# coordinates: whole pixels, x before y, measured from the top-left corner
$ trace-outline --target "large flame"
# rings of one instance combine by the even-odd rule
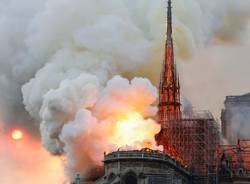
[[[78,83],[74,86],[75,82],[70,81],[68,90],[64,85],[59,91],[54,91],[49,100],[45,105],[48,104],[43,110],[47,121],[44,122],[42,129],[45,136],[42,138],[47,138],[47,135],[53,135],[59,131],[60,133],[60,126],[63,121],[64,124],[59,139],[64,145],[63,150],[66,155],[66,161],[70,177],[76,172],[85,174],[88,169],[102,163],[104,152],[110,152],[115,151],[120,148],[128,150],[145,148],[157,149],[154,137],[160,130],[160,125],[151,118],[155,116],[157,112],[157,107],[153,105],[156,100],[158,94],[156,88],[151,84],[149,80],[142,78],[135,78],[130,81],[119,76],[115,76],[109,81],[105,87],[98,86],[93,90],[93,85],[95,80],[90,80],[86,82],[85,77]],[[76,109],[79,107],[85,107],[78,110],[73,121],[65,122],[62,116],[68,113],[70,117],[72,106]],[[48,141],[49,149],[52,148],[52,152],[56,146],[62,147],[60,143],[56,144],[51,144],[51,138],[44,140]],[[68,91],[75,91],[70,94],[79,94],[79,98],[76,98],[75,95],[68,96]],[[81,94],[79,91],[83,86],[87,86]],[[51,121],[51,114],[53,114],[53,121]],[[82,101],[76,100],[72,99],[82,99]],[[93,91],[98,91],[95,95]],[[72,103],[63,103],[72,101]],[[61,97],[56,99],[53,97]]]
[[[153,120],[151,119],[144,119],[142,115],[137,112],[130,112],[126,114],[121,116],[119,120],[114,124],[113,131],[114,134],[111,137],[111,143],[115,144],[118,147],[127,147],[139,149],[144,148],[149,148],[153,149],[156,148],[155,140],[154,139],[154,135],[160,130],[160,126]]]

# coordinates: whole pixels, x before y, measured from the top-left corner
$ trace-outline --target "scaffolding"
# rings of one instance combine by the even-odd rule
[[[168,0],[167,15],[167,29],[166,38],[165,53],[159,87],[159,102],[158,121],[161,126],[161,131],[155,137],[158,144],[164,146],[164,152],[180,162],[187,167],[194,176],[195,180],[197,179],[197,183],[215,183],[214,180],[216,177],[216,156],[215,158],[216,147],[219,143],[219,129],[216,122],[210,112],[205,111],[197,112],[193,112],[189,114],[185,114],[181,112],[180,93],[180,86],[178,73],[174,57],[174,44],[172,36],[172,4],[171,0]]]
[[[247,178],[249,182],[250,176],[250,140],[238,140],[238,144],[234,145],[220,145],[217,149],[217,169],[219,173],[220,179],[224,179],[243,178]]]
[[[216,149],[219,144],[219,128],[217,123],[214,119],[210,112],[206,111],[199,112],[195,112],[188,114],[183,114],[181,119],[174,120],[170,120],[166,121],[166,118],[160,117],[162,128],[161,132],[157,136],[158,144],[163,145],[165,153],[167,153],[187,167],[193,175],[194,179],[197,183],[215,183],[216,177]],[[163,116],[165,114],[160,114]]]

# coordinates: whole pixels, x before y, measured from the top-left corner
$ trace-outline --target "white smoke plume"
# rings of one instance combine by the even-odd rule
[[[104,151],[113,151],[118,149],[118,148],[126,145],[141,148],[149,144],[154,146],[154,134],[160,131],[160,127],[153,120],[148,118],[154,116],[157,111],[156,107],[150,106],[155,100],[157,96],[156,88],[152,86],[148,80],[137,78],[133,79],[130,84],[128,80],[127,80],[117,76],[110,80],[105,88],[100,90],[99,96],[95,96],[96,101],[95,105],[91,104],[88,107],[84,105],[82,110],[78,111],[73,121],[68,123],[64,126],[60,135],[60,139],[65,145],[64,149],[69,160],[68,171],[80,171],[85,172],[97,163],[101,163]],[[54,144],[52,148],[53,150],[56,146]],[[63,106],[59,105],[59,109]],[[155,147],[149,146],[152,148],[157,148]],[[85,96],[90,94],[84,94]]]
[[[140,125],[148,126],[153,132],[157,132],[157,125],[149,118],[155,115],[156,109],[152,104],[156,101],[157,91],[147,79],[133,77],[145,77],[150,79],[152,83],[157,85],[161,65],[164,52],[166,3],[162,0],[149,1],[145,0],[73,0],[25,0],[21,2],[17,0],[0,0],[0,72],[0,97],[1,113],[5,122],[4,128],[12,127],[17,124],[33,130],[33,124],[23,107],[40,127],[43,145],[53,154],[65,154],[69,176],[76,170],[85,172],[89,165],[99,164],[102,151],[115,149],[120,144],[114,145],[113,140],[117,140],[116,134],[109,129],[122,119],[131,119],[126,114],[131,114],[139,119]],[[173,4],[174,8],[174,28],[176,51],[178,58],[183,60],[191,56],[196,50],[212,44],[217,40],[225,42],[234,40],[240,40],[247,29],[249,17],[249,3],[243,0],[238,1],[228,0],[175,0]],[[134,139],[140,141],[146,141],[140,136]],[[153,138],[153,134],[146,136]]]

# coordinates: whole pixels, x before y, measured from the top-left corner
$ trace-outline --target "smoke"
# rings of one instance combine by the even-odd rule
[[[232,135],[234,135],[238,137],[236,138],[243,139],[249,139],[249,133],[250,127],[249,123],[250,117],[248,113],[249,112],[249,108],[245,107],[240,107],[241,109],[236,110],[232,113],[233,115],[232,119],[230,120],[233,122],[232,125],[232,130],[233,128]]]
[[[250,117],[249,112],[250,110],[249,105],[250,104],[243,102],[248,100],[250,94],[249,93],[242,96],[238,96],[235,100],[236,104],[228,101],[225,102],[225,109],[223,110],[223,114],[222,119],[225,125],[226,125],[225,129],[226,137],[228,140],[227,144],[237,144],[238,139],[245,140],[249,139],[249,133],[250,127],[249,123]],[[239,100],[239,98],[243,98],[244,100]]]
[[[93,166],[101,163],[104,151],[112,151],[116,150],[120,147],[127,145],[141,148],[145,146],[144,142],[150,143],[150,147],[154,148],[154,135],[161,129],[154,121],[147,118],[154,116],[157,111],[156,107],[150,106],[157,99],[157,91],[148,80],[140,78],[135,78],[130,82],[126,79],[116,76],[110,80],[105,88],[101,87],[98,82],[96,76],[81,75],[74,80],[69,80],[62,82],[59,88],[51,91],[44,96],[44,103],[41,109],[40,113],[43,120],[41,124],[41,133],[44,146],[52,153],[57,154],[61,154],[65,152],[68,159],[67,170],[71,176],[76,172],[82,171],[84,173]],[[123,132],[129,132],[129,137]]]
[[[221,29],[217,32],[217,36],[219,37],[221,41],[226,41],[237,42],[237,40],[241,40],[242,41],[249,36],[246,31],[249,27],[249,20],[250,14],[249,10],[250,8],[250,4],[246,1],[242,0],[238,1],[235,1],[231,0],[230,2],[229,0],[229,5],[226,13],[223,19],[223,23],[222,25],[223,29]]]
[[[113,150],[120,146],[126,146],[118,141],[121,137],[117,133],[117,125],[121,125],[132,117],[137,120],[132,126],[131,130],[141,130],[142,126],[150,130],[149,134],[133,138],[132,146],[144,145],[147,141],[154,147],[152,140],[154,132],[158,132],[158,128],[151,118],[155,115],[156,109],[153,105],[157,98],[157,90],[151,83],[157,85],[162,59],[164,54],[165,26],[165,3],[161,0],[150,1],[142,0],[111,0],[107,1],[85,0],[49,0],[45,1],[37,0],[10,1],[0,0],[0,72],[0,96],[1,112],[5,129],[15,126],[22,126],[31,132],[35,130],[34,125],[40,126],[41,139],[45,148],[53,154],[58,155],[66,155],[66,166],[68,175],[77,170],[84,172],[91,166],[100,163],[102,152]],[[198,51],[218,42],[225,44],[234,41],[240,41],[248,29],[249,11],[249,3],[243,0],[235,2],[231,0],[188,0],[177,0],[173,2],[174,8],[174,28],[176,52],[179,60],[187,60]],[[184,69],[183,74],[189,73],[182,79],[189,85],[191,80],[201,80],[191,75],[192,71]],[[199,99],[198,94],[187,92],[190,99]],[[206,93],[207,95],[214,89],[210,88]],[[200,69],[193,66],[192,70]],[[212,107],[215,105],[207,101]],[[137,76],[145,78],[133,78]]]

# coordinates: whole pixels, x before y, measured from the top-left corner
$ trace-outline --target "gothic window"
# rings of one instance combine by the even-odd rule
[[[137,184],[138,182],[137,183],[137,178],[135,173],[130,171],[131,172],[129,172],[125,174],[123,184]]]

